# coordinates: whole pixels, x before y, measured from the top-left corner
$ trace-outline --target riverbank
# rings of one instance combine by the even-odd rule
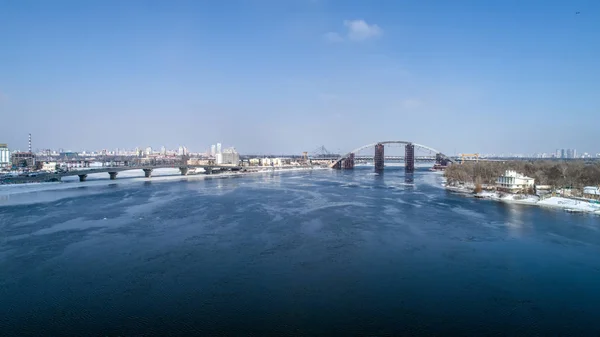
[[[550,197],[542,199],[538,196],[534,195],[528,195],[500,193],[495,191],[483,191],[479,193],[474,193],[472,187],[468,186],[444,186],[446,190],[471,196],[475,198],[486,199],[501,202],[516,204],[530,205],[549,208],[560,209],[574,213],[588,213],[600,215],[600,204],[596,204],[589,202],[562,197]]]

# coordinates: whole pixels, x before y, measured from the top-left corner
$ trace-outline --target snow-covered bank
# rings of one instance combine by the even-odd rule
[[[567,198],[561,197],[551,197],[541,200],[540,197],[533,195],[528,195],[501,193],[494,191],[485,191],[475,194],[472,187],[444,186],[448,190],[454,192],[471,195],[476,198],[480,198],[509,203],[531,205],[543,207],[562,209],[572,212],[582,212],[600,215],[600,204]]]
[[[600,204],[596,204],[589,202],[560,197],[552,197],[539,201],[537,204],[544,207],[561,208],[569,211],[573,211],[586,212],[595,214],[600,215]]]

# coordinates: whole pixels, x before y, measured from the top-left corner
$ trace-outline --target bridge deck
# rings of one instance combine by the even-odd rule
[[[243,166],[223,165],[157,165],[153,166],[125,166],[103,167],[84,169],[72,170],[58,174],[62,177],[67,176],[84,175],[98,173],[120,172],[124,171],[135,170],[139,170],[152,169],[150,170],[165,168],[178,168],[176,169],[185,168],[189,169],[192,168],[215,169],[230,169],[228,170],[237,169],[241,169]]]

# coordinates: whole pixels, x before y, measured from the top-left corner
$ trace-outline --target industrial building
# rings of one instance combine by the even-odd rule
[[[31,168],[35,167],[35,154],[34,154],[30,152],[14,152],[16,153],[12,153],[11,160],[12,165],[13,167],[22,168]]]
[[[9,150],[7,144],[0,144],[0,169],[5,168],[7,168],[11,166],[11,155]]]

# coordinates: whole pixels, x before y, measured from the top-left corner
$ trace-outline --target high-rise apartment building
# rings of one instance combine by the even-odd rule
[[[233,148],[224,149],[222,153],[217,153],[216,158],[216,160],[217,164],[236,165],[240,164],[239,163],[239,155],[237,151],[232,147]]]
[[[11,163],[11,156],[7,144],[0,144],[0,168],[10,167]]]

